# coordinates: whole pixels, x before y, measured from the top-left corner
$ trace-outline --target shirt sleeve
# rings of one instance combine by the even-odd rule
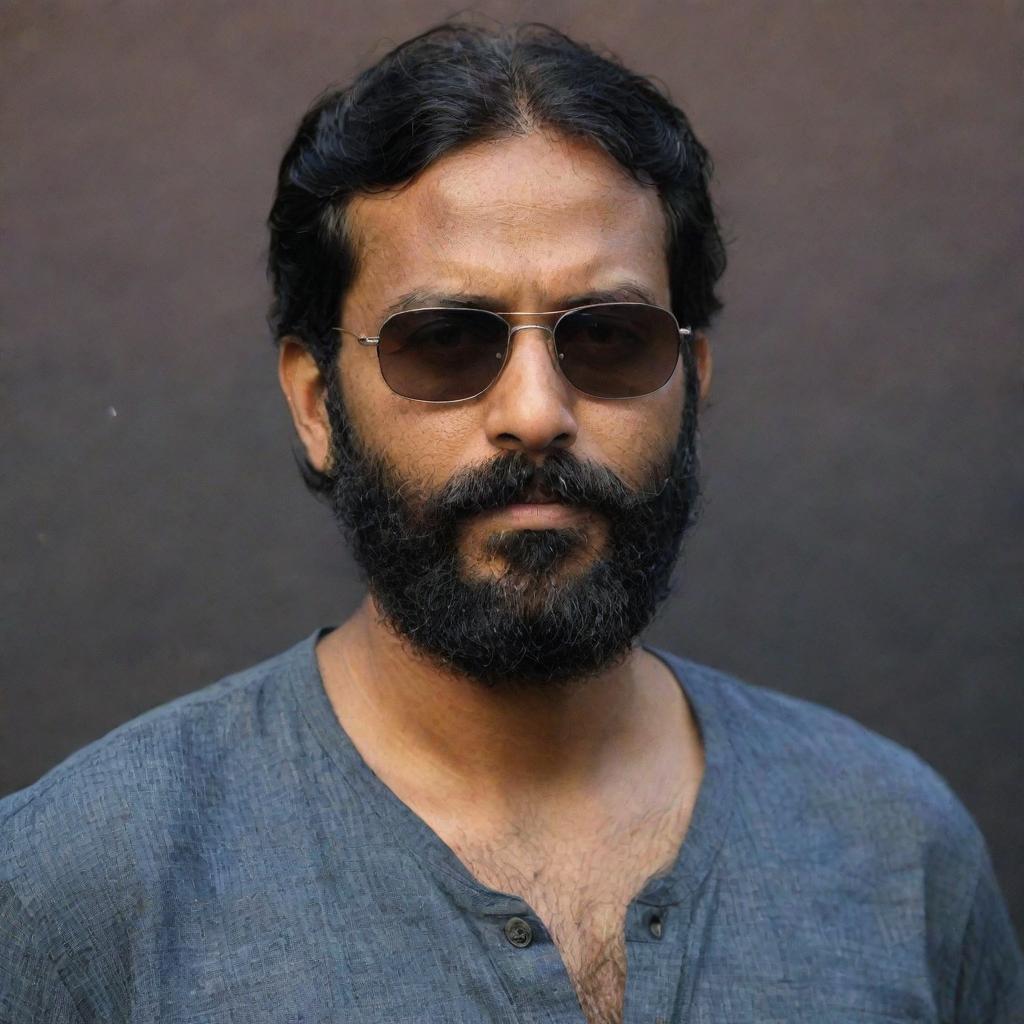
[[[984,848],[981,869],[963,938],[956,999],[956,1024],[1024,1024],[1024,961],[1004,899],[996,879],[988,850]]]
[[[37,945],[38,931],[9,883],[0,880],[0,1024],[82,1024],[81,1017],[48,952]]]

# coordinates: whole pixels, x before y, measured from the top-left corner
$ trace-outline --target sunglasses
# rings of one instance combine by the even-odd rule
[[[365,336],[337,327],[337,332],[354,336],[361,345],[376,347],[382,378],[396,395],[419,402],[442,403],[466,400],[482,394],[498,378],[508,359],[515,332],[535,328],[550,334],[561,373],[577,390],[595,398],[624,399],[649,395],[665,385],[675,370],[683,338],[693,336],[690,327],[681,327],[670,310],[642,302],[608,302],[543,313],[499,313],[481,309],[454,307],[423,308],[397,312],[384,319],[376,336]],[[530,317],[531,323],[513,323],[508,317]]]

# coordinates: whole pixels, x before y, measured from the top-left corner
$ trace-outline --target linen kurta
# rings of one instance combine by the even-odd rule
[[[314,646],[329,626],[263,663],[145,714],[78,752],[32,786],[0,801],[0,1021],[11,1024],[103,1022],[338,1024],[457,1022],[461,1024],[583,1024],[583,1012],[545,924],[520,896],[481,885],[436,834],[373,774],[333,714],[317,665]],[[652,649],[673,670],[701,730],[706,766],[688,831],[672,867],[637,892],[625,916],[625,1024],[835,1024],[888,1021],[1005,1024],[1024,1022],[1024,966],[983,838],[970,815],[937,774],[914,754],[834,711],[748,683],[687,659]]]

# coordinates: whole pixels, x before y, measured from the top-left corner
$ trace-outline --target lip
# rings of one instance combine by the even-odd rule
[[[522,526],[551,527],[578,522],[583,513],[582,509],[556,501],[536,501],[528,503],[515,503],[496,510],[481,514],[477,520],[482,523],[491,523],[495,525],[508,523]]]

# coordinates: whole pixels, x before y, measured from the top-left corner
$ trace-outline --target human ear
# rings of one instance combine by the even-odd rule
[[[699,383],[699,396],[701,400],[705,399],[709,390],[712,373],[712,357],[709,338],[702,332],[698,331],[694,336],[692,342],[692,347]]]
[[[293,336],[286,336],[279,341],[278,379],[293,418],[296,431],[306,451],[308,460],[315,469],[324,472],[328,467],[328,456],[330,448],[330,427],[324,400],[325,381],[313,357],[299,339]]]

